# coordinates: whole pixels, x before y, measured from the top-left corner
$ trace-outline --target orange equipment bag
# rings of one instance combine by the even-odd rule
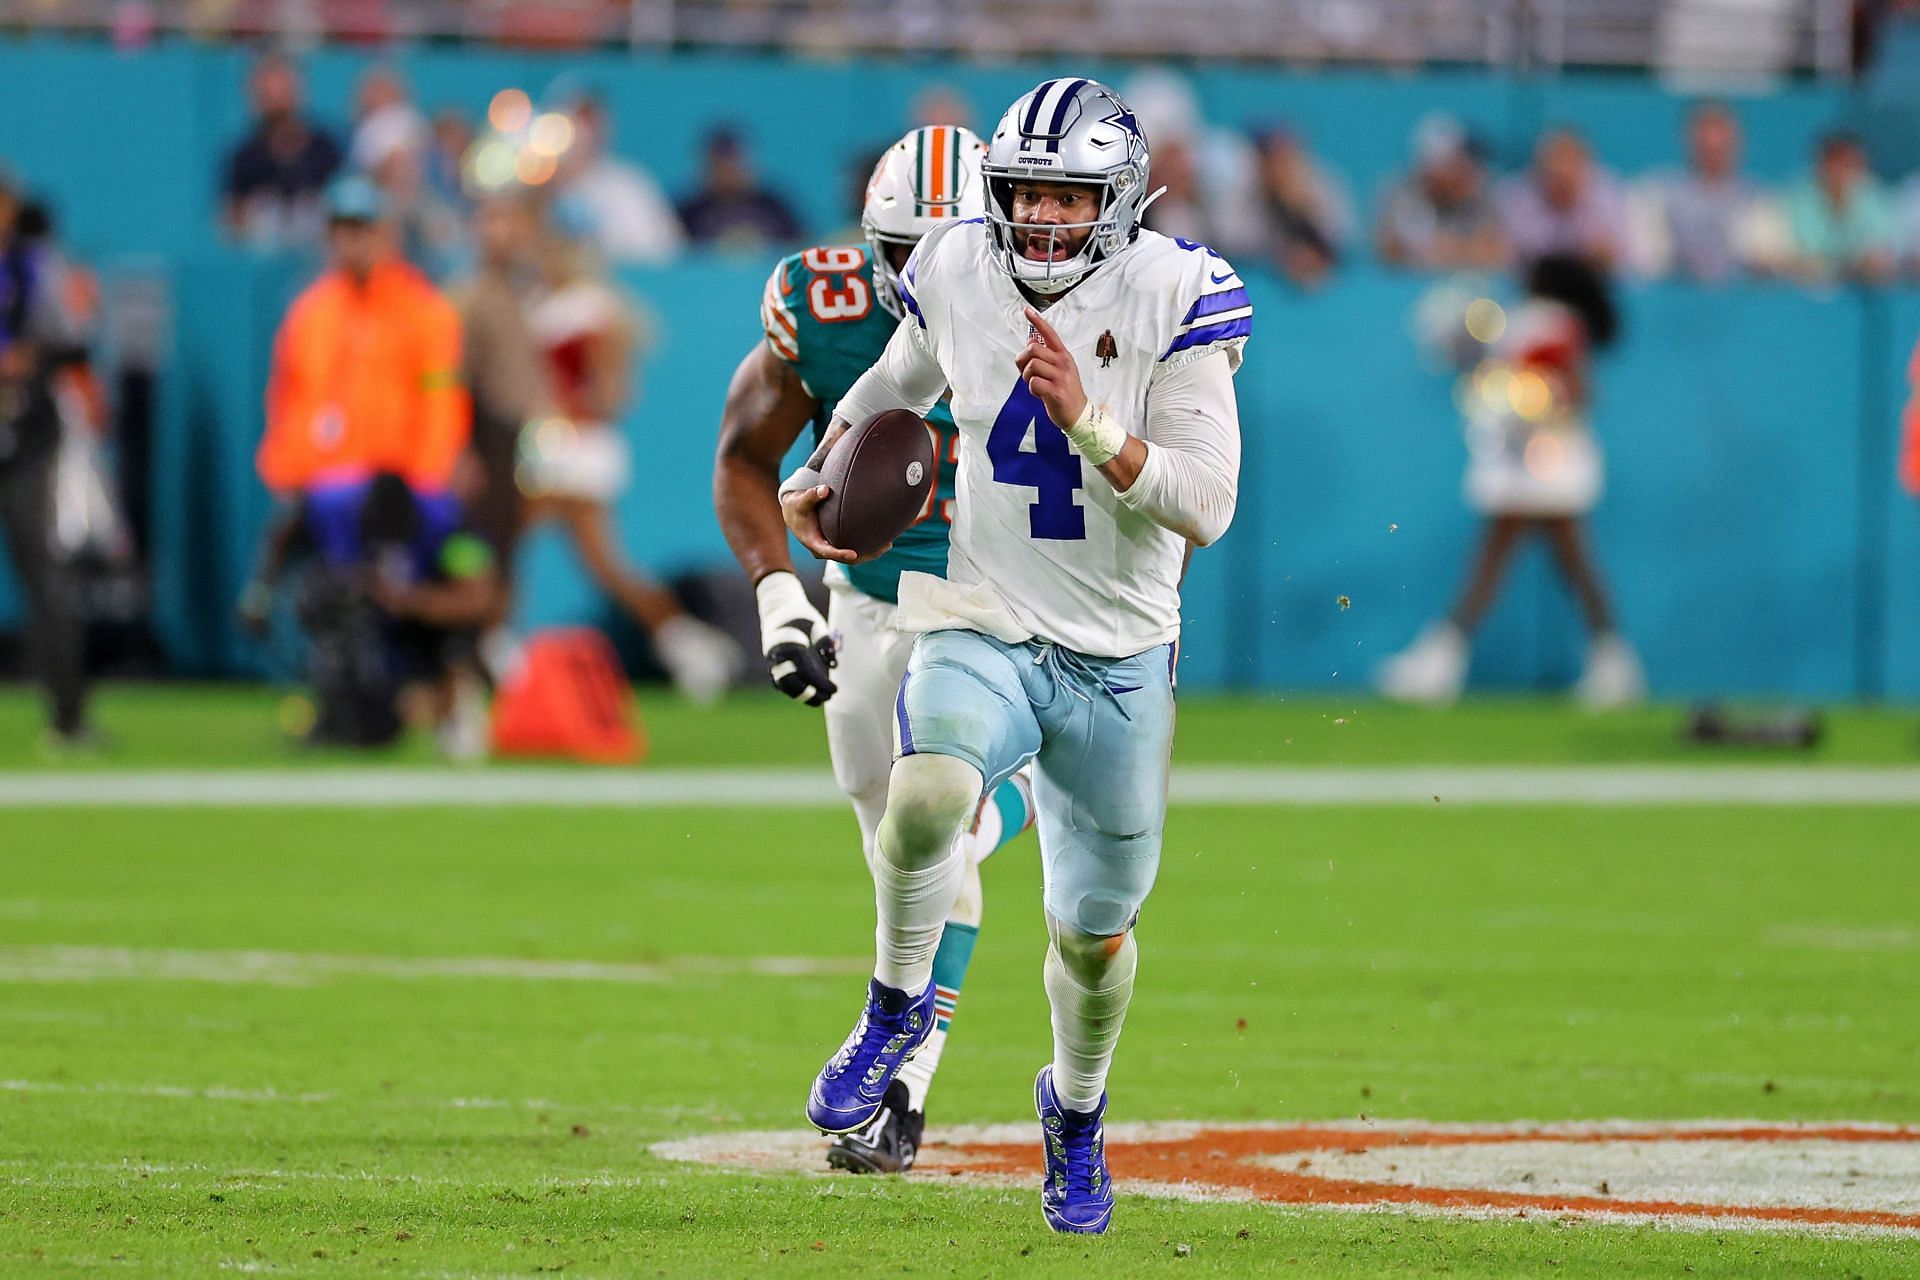
[[[634,764],[643,758],[648,744],[632,703],[629,685],[605,636],[591,628],[561,628],[542,632],[529,640],[519,666],[502,684],[492,706],[492,743],[495,756],[564,758],[602,764]]]

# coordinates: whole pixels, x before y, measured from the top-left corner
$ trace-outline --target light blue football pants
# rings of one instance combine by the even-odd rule
[[[1174,643],[1119,660],[1087,656],[1041,640],[1012,645],[969,630],[945,630],[918,636],[896,702],[896,755],[937,754],[963,759],[981,771],[986,794],[1032,759],[1047,911],[1058,921],[1085,934],[1107,937],[1129,929],[1155,880],[1162,841],[1174,720]]]

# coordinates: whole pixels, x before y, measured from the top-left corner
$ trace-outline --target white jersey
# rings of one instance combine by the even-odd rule
[[[879,363],[850,390],[836,411],[851,422],[902,404],[923,414],[947,388],[958,433],[957,497],[947,583],[913,573],[902,578],[900,626],[917,631],[967,625],[1012,640],[1038,637],[1090,655],[1125,657],[1173,640],[1179,635],[1179,582],[1189,541],[1210,542],[1230,520],[1237,481],[1239,438],[1230,380],[1252,325],[1246,288],[1229,264],[1206,247],[1146,231],[1044,312],[1076,359],[1088,398],[1149,446],[1148,464],[1125,497],[1073,451],[1013,364],[1031,337],[1024,296],[994,260],[985,225],[975,220],[940,228],[921,241],[902,276],[901,295],[908,312]]]

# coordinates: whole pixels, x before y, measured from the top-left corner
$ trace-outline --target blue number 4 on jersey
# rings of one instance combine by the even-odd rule
[[[994,482],[1037,489],[1036,499],[1030,506],[1030,536],[1037,540],[1083,540],[1086,536],[1085,512],[1073,495],[1082,488],[1081,459],[1073,452],[1064,434],[1051,422],[1044,406],[1021,378],[999,412],[989,434],[986,445]],[[1024,447],[1030,431],[1034,448]]]

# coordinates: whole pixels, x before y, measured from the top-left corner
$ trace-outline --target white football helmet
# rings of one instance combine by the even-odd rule
[[[893,145],[880,157],[867,187],[861,223],[869,247],[876,291],[884,308],[898,319],[903,313],[897,286],[898,276],[885,251],[886,245],[913,245],[932,230],[947,223],[984,217],[987,208],[980,168],[987,147],[971,130],[955,126],[932,126],[913,130]]]
[[[1016,101],[1002,117],[990,141],[982,170],[988,190],[987,224],[1002,266],[1015,280],[1038,293],[1051,295],[1065,291],[1136,239],[1144,211],[1154,198],[1147,193],[1149,162],[1147,139],[1133,113],[1111,88],[1088,78],[1062,78],[1046,81]],[[1014,223],[1012,216],[1012,187],[1019,181],[1084,184],[1100,190],[1100,204],[1096,219],[1086,223],[1049,225]],[[1053,233],[1083,228],[1091,233],[1078,253],[1056,262],[1025,258],[1019,233],[1031,230]]]

